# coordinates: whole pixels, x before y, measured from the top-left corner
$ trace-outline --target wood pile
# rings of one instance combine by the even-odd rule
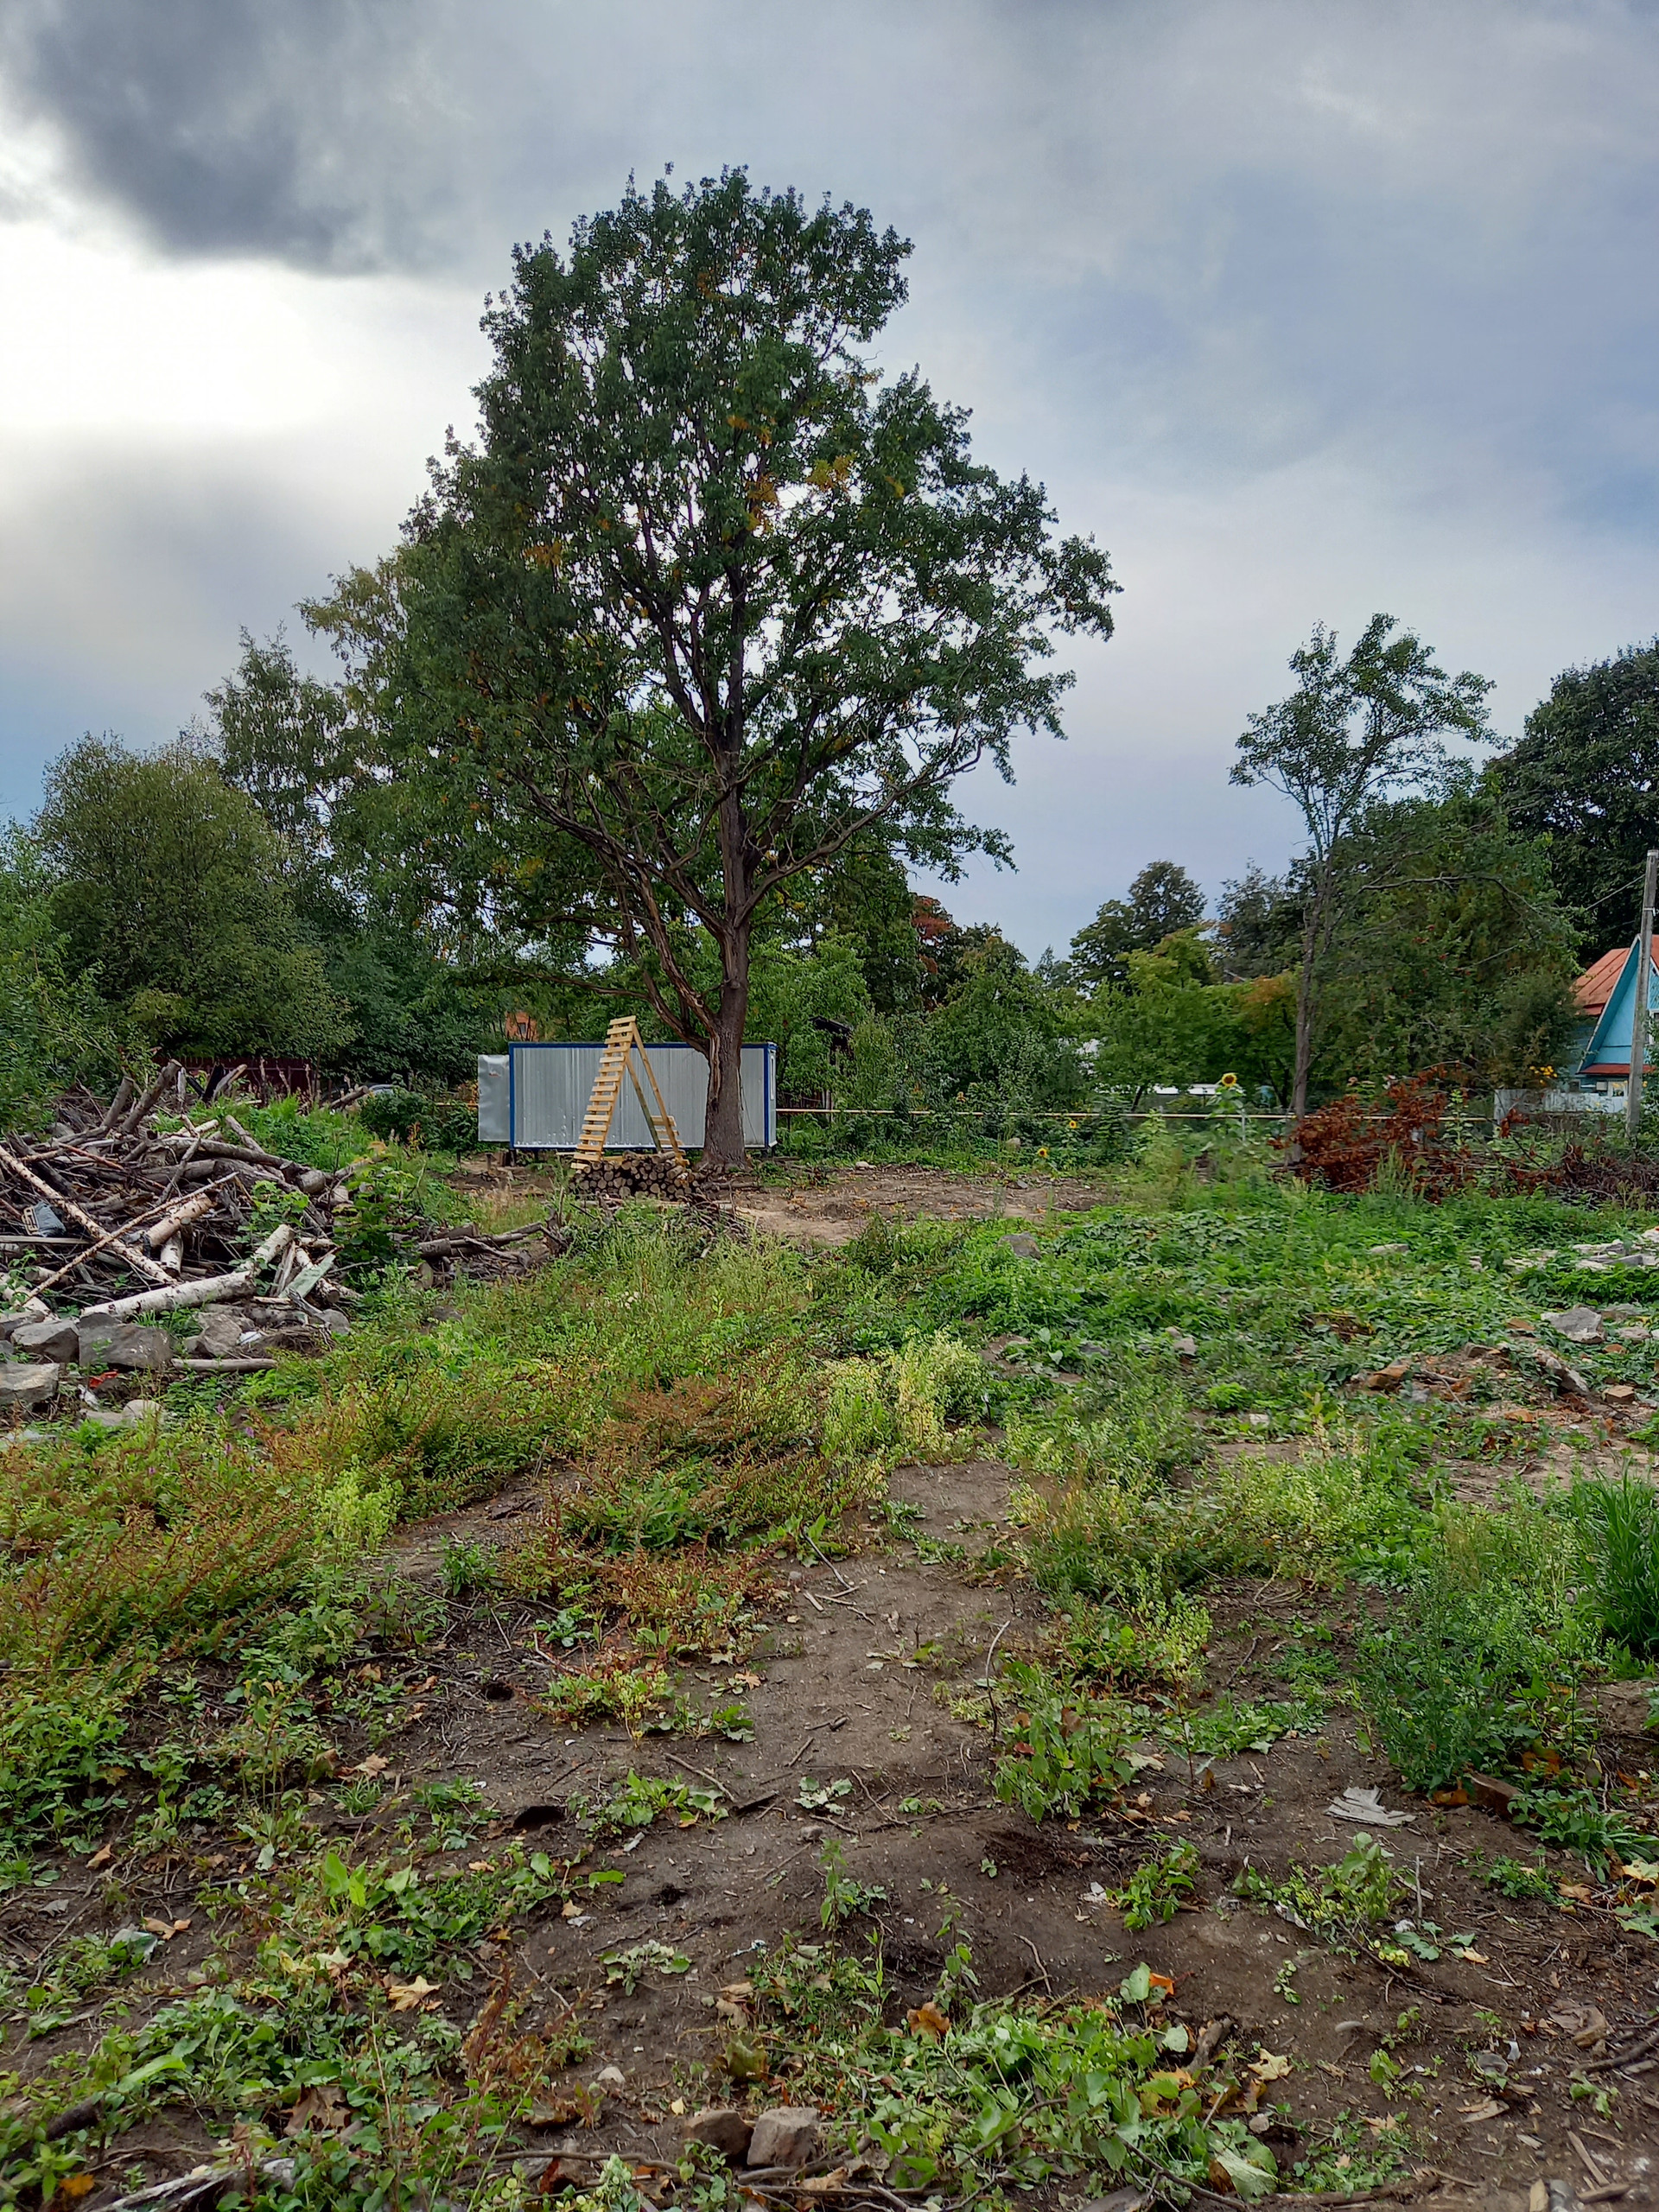
[[[0,1274],[29,1285],[22,1311],[0,1315],[0,1409],[32,1410],[58,1388],[46,1368],[97,1358],[110,1366],[157,1370],[174,1363],[172,1339],[154,1324],[168,1314],[192,1313],[197,1338],[179,1365],[188,1370],[240,1373],[270,1366],[274,1350],[319,1348],[350,1326],[345,1311],[359,1294],[338,1280],[339,1239],[354,1204],[347,1170],[334,1173],[270,1153],[224,1103],[193,1115],[186,1071],[173,1061],[140,1092],[126,1079],[108,1104],[79,1090],[60,1100],[49,1136],[0,1142]],[[471,1264],[490,1272],[510,1248],[542,1235],[556,1250],[560,1233],[543,1224],[493,1237],[469,1225],[443,1230],[431,1223],[404,1226],[392,1238],[402,1256],[434,1272]],[[255,1204],[269,1221],[273,1185],[286,1201],[283,1218],[261,1239],[254,1230]],[[38,1399],[10,1363],[40,1365]],[[67,1308],[79,1310],[74,1321],[55,1318]],[[161,1128],[158,1116],[182,1125]]]
[[[611,1154],[597,1163],[577,1162],[572,1172],[572,1189],[576,1195],[592,1201],[615,1204],[639,1196],[680,1202],[697,1196],[697,1180],[691,1173],[683,1173],[670,1155],[646,1151]]]

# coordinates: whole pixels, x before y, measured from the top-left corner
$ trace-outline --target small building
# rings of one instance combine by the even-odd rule
[[[1640,944],[1611,949],[1578,979],[1573,988],[1580,1017],[1568,1065],[1565,1071],[1569,1088],[1623,1097],[1628,1086]],[[1659,958],[1650,954],[1648,980],[1649,1034],[1644,1075],[1655,1068],[1659,1026],[1651,1018],[1659,1006]]]

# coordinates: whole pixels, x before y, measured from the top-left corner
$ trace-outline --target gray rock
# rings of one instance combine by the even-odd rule
[[[1575,1344],[1593,1344],[1602,1341],[1604,1333],[1600,1314],[1594,1309],[1580,1306],[1541,1315],[1541,1320],[1568,1342]]]
[[[1171,1326],[1166,1332],[1179,1357],[1184,1360],[1196,1359],[1198,1348],[1193,1337]]]
[[[620,2089],[626,2087],[626,2077],[621,2069],[613,2063],[603,2068],[594,2076],[593,2086],[601,2088]]]
[[[1004,1247],[1016,1256],[1027,1259],[1034,1259],[1039,1256],[1039,1248],[1035,1236],[1026,1233],[1008,1235],[1001,1239]]]
[[[1618,1303],[1601,1308],[1601,1317],[1604,1321],[1630,1321],[1645,1319],[1649,1310],[1643,1306],[1629,1303]]]
[[[809,2107],[773,2107],[761,2113],[755,2123],[745,2163],[750,2168],[804,2165],[813,2157],[817,2146],[820,2115],[816,2108]]]
[[[58,1363],[0,1363],[0,1412],[31,1412],[50,1406],[55,1397],[63,1370]]]
[[[350,1319],[344,1313],[334,1308],[323,1308],[321,1315],[323,1327],[334,1338],[343,1337],[350,1333],[352,1326]]]
[[[734,2107],[704,2108],[692,2115],[683,2123],[682,2136],[687,2141],[696,2140],[706,2144],[733,2164],[741,2164],[747,2156],[753,2130],[751,2123]]]
[[[1370,1256],[1389,1256],[1405,1255],[1409,1249],[1407,1244],[1401,1243],[1382,1243],[1367,1249]]]
[[[11,1332],[10,1341],[15,1355],[60,1362],[74,1362],[78,1357],[78,1332],[75,1322],[64,1317],[24,1322]]]
[[[200,1308],[199,1333],[193,1348],[193,1356],[215,1358],[235,1356],[259,1349],[257,1342],[244,1344],[242,1339],[251,1325],[245,1307],[226,1304]]]
[[[29,1298],[21,1309],[0,1314],[0,1340],[8,1340],[17,1327],[29,1322],[49,1319],[51,1316],[50,1310],[43,1301],[35,1298]]]
[[[170,1363],[172,1343],[166,1330],[95,1318],[81,1322],[79,1332],[79,1364],[84,1370],[101,1371],[107,1369],[161,1372]]]

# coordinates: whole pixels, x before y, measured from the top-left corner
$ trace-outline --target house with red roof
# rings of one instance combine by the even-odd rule
[[[1638,944],[1611,948],[1578,978],[1573,988],[1580,1018],[1567,1074],[1570,1081],[1580,1088],[1622,1094],[1629,1082],[1631,1039],[1640,957]],[[1659,960],[1650,950],[1647,982],[1650,1032],[1643,1077],[1659,1065],[1659,1022],[1652,1018],[1659,1007]]]

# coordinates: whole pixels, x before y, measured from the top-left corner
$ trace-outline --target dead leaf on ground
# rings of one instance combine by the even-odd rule
[[[312,2126],[335,2133],[349,2117],[349,2110],[337,2086],[330,2082],[307,2086],[296,2101],[283,2131],[286,2136],[294,2137]]]
[[[1476,2104],[1459,2108],[1462,2117],[1472,2122],[1483,2121],[1506,2114],[1508,2107],[1499,2100],[1488,2098]]]
[[[924,2035],[933,2040],[944,2039],[949,2031],[949,2019],[931,2000],[927,2000],[920,2006],[908,2011],[906,2017],[912,2034]]]
[[[413,2010],[423,2004],[426,1999],[438,1994],[439,1986],[429,1983],[423,1976],[418,1974],[411,1983],[391,1982],[387,1985],[387,1992],[395,2011],[402,2012]]]
[[[1274,2054],[1264,2050],[1257,2059],[1250,2063],[1249,2070],[1264,2082],[1284,2078],[1291,2072],[1291,2061],[1287,2056]]]

